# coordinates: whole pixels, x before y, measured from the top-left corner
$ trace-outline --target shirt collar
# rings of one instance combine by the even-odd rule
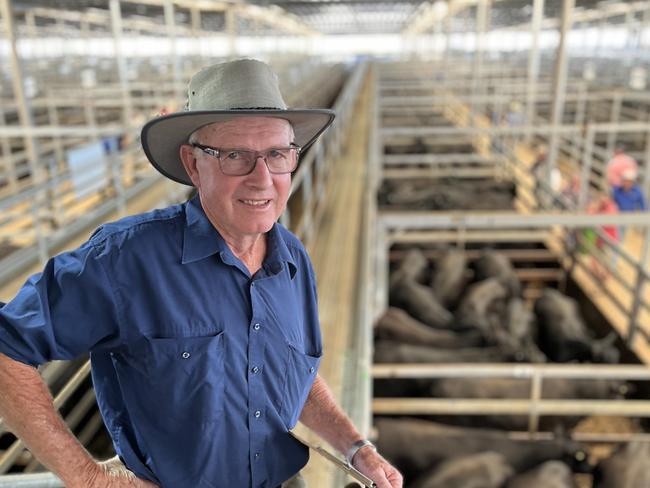
[[[209,220],[202,207],[198,195],[185,203],[185,210],[186,220],[183,240],[182,263],[185,264],[197,261],[218,253],[223,261],[231,265],[237,260],[222,237]],[[284,262],[288,263],[292,280],[297,270],[295,261],[288,248],[279,228],[279,224],[275,223],[267,234],[267,250],[263,265],[266,270],[274,273],[280,270]]]

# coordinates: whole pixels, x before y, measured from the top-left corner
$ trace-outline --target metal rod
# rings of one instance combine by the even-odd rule
[[[472,363],[419,363],[417,364],[375,364],[372,369],[373,378],[506,378],[530,379],[537,375],[545,379],[555,378],[568,379],[593,379],[650,380],[650,368],[640,365],[568,364],[488,363],[483,363],[479,365]]]
[[[374,414],[391,415],[428,415],[451,414],[478,415],[528,415],[533,407],[533,401],[520,399],[460,399],[426,398],[375,398],[372,405]],[[650,417],[650,401],[636,400],[540,400],[535,407],[541,416],[562,416],[575,415],[584,416],[593,415],[639,417]]]

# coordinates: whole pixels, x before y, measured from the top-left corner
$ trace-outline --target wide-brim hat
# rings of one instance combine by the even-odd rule
[[[305,148],[312,144],[334,120],[334,111],[325,109],[288,109],[281,95],[277,77],[266,63],[251,59],[240,59],[204,68],[191,78],[188,88],[188,101],[183,111],[155,118],[144,125],[141,134],[141,142],[145,153],[152,165],[166,177],[183,184],[193,185],[180,160],[180,147],[188,142],[189,135],[206,125],[246,117],[274,117],[287,120],[293,127],[295,144]]]

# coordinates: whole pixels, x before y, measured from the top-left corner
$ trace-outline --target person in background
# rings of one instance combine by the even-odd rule
[[[590,250],[592,254],[591,264],[592,270],[596,277],[601,280],[605,280],[609,275],[609,271],[603,264],[604,258],[607,254],[605,248],[606,240],[597,232],[592,231],[593,239],[592,244],[594,247]],[[618,208],[613,200],[605,193],[600,193],[588,208],[588,213],[593,214],[618,214]],[[606,225],[601,228],[602,232],[610,238],[615,243],[619,241],[619,236],[617,227],[612,225]],[[612,255],[611,268],[615,268],[618,255],[615,251]]]
[[[612,189],[612,197],[620,212],[626,212],[643,211],[647,210],[647,205],[642,191],[636,182],[637,178],[637,170],[629,169],[622,172],[621,185]],[[622,243],[625,240],[626,226],[619,227],[619,236]]]
[[[606,172],[607,181],[612,189],[622,186],[622,176],[624,172],[632,170],[636,172],[638,169],[637,161],[625,153],[624,147],[618,146],[615,150],[613,158],[608,162]]]

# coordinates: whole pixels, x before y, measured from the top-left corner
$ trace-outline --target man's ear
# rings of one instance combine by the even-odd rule
[[[198,190],[199,186],[199,180],[197,168],[197,159],[194,154],[194,148],[188,144],[184,144],[180,146],[180,155],[181,161],[186,171],[194,185]]]

